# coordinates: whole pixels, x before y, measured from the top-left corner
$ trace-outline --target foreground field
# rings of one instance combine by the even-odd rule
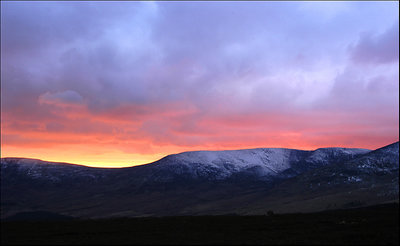
[[[1,244],[35,244],[39,245],[50,244],[184,244],[227,244],[231,245],[256,244],[349,244],[359,245],[372,244],[389,245],[399,245],[398,203],[364,208],[330,211],[308,214],[292,214],[261,216],[214,216],[172,217],[155,217],[97,220],[47,221],[27,221],[1,222]]]

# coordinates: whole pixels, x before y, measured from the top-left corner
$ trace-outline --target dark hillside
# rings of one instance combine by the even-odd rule
[[[383,205],[353,209],[337,210],[306,214],[288,214],[264,216],[237,216],[233,215],[219,216],[185,216],[130,218],[91,220],[26,222],[2,222],[1,233],[1,244],[34,244],[38,245],[67,244],[138,244],[142,245],[169,244],[174,245],[178,244],[239,245],[253,244],[260,245],[293,244],[362,245],[399,245],[399,224],[398,217],[399,207],[398,203]]]

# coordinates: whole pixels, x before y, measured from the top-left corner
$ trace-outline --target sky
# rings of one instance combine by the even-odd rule
[[[311,150],[323,147],[349,147],[375,149],[399,140],[399,1],[301,2],[296,1],[214,2],[131,1],[123,2],[65,2],[57,1],[1,2],[1,157],[25,157],[103,167],[121,167],[150,163],[169,154],[197,150],[216,150],[277,147]]]

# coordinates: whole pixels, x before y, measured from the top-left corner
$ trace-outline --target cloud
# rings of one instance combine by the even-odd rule
[[[356,45],[350,47],[351,56],[352,60],[356,63],[367,64],[377,64],[395,62],[399,60],[399,21],[390,28],[381,34],[375,35],[371,33],[364,33],[360,35],[360,38]]]
[[[399,4],[392,2],[359,2],[327,3],[275,2],[47,2],[39,3],[17,2],[2,2],[1,68],[2,126],[6,135],[5,142],[16,148],[24,142],[47,147],[54,146],[55,151],[62,151],[68,146],[81,154],[84,144],[109,153],[111,149],[140,158],[139,154],[156,156],[186,150],[277,146],[317,148],[320,144],[351,144],[357,147],[383,145],[385,140],[398,138],[398,59],[398,15],[394,10]],[[83,137],[87,142],[78,142]]]
[[[80,94],[76,92],[71,90],[66,90],[68,91],[57,92],[53,93],[47,92],[39,96],[39,104],[45,104],[64,105],[69,105],[80,104],[83,102],[83,98]]]

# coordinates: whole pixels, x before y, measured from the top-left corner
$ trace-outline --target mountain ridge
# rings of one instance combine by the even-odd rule
[[[190,151],[168,155],[154,162],[142,165],[115,169],[114,173],[125,172],[122,170],[134,170],[145,169],[150,170],[152,177],[158,182],[168,182],[168,180],[179,178],[187,178],[221,180],[226,179],[238,173],[246,173],[253,178],[262,179],[268,179],[279,175],[292,168],[295,173],[303,172],[306,169],[310,169],[325,165],[334,159],[347,160],[361,154],[367,153],[371,151],[366,149],[348,148],[339,148],[331,147],[329,148],[319,148],[313,151],[301,150],[285,148],[262,148],[233,150],[211,151]],[[65,172],[71,172],[79,176],[87,176],[85,172],[78,172],[77,170],[92,172],[104,176],[111,168],[99,168],[61,162],[56,163],[39,160],[24,158],[2,158],[1,164],[3,169],[9,165],[18,164],[18,169],[29,169],[28,175],[39,178],[41,176],[46,177],[49,175],[42,175],[43,172],[47,174],[53,170],[59,169]],[[55,180],[60,179],[57,177],[51,179]]]
[[[148,165],[161,160],[168,157],[173,156],[184,154],[192,153],[205,152],[231,152],[240,151],[263,150],[268,149],[272,150],[276,149],[285,150],[294,150],[305,151],[310,152],[325,149],[341,149],[358,150],[373,151],[373,150],[362,148],[358,148],[336,147],[323,147],[312,150],[295,149],[291,148],[268,147],[264,148],[261,147],[259,148],[233,149],[221,150],[205,150],[185,151],[177,153],[169,154],[155,161],[143,164],[124,167],[105,167],[89,166],[84,164],[64,162],[62,161],[50,161],[37,158],[23,157],[1,157],[0,160],[21,160],[34,161],[54,164],[61,165],[72,165],[88,167],[93,168],[107,169],[116,168],[120,169]]]
[[[279,213],[320,211],[345,207],[371,205],[378,204],[398,199],[398,142],[373,150],[346,148],[321,148],[311,151],[277,148],[261,148],[233,151],[196,151],[169,155],[149,164],[123,168],[101,168],[62,163],[53,165],[49,162],[25,159],[1,158],[1,189],[2,193],[1,218],[11,216],[17,213],[41,210],[76,217],[91,218],[181,215],[214,215],[230,213],[241,214],[265,214],[269,209]]]

